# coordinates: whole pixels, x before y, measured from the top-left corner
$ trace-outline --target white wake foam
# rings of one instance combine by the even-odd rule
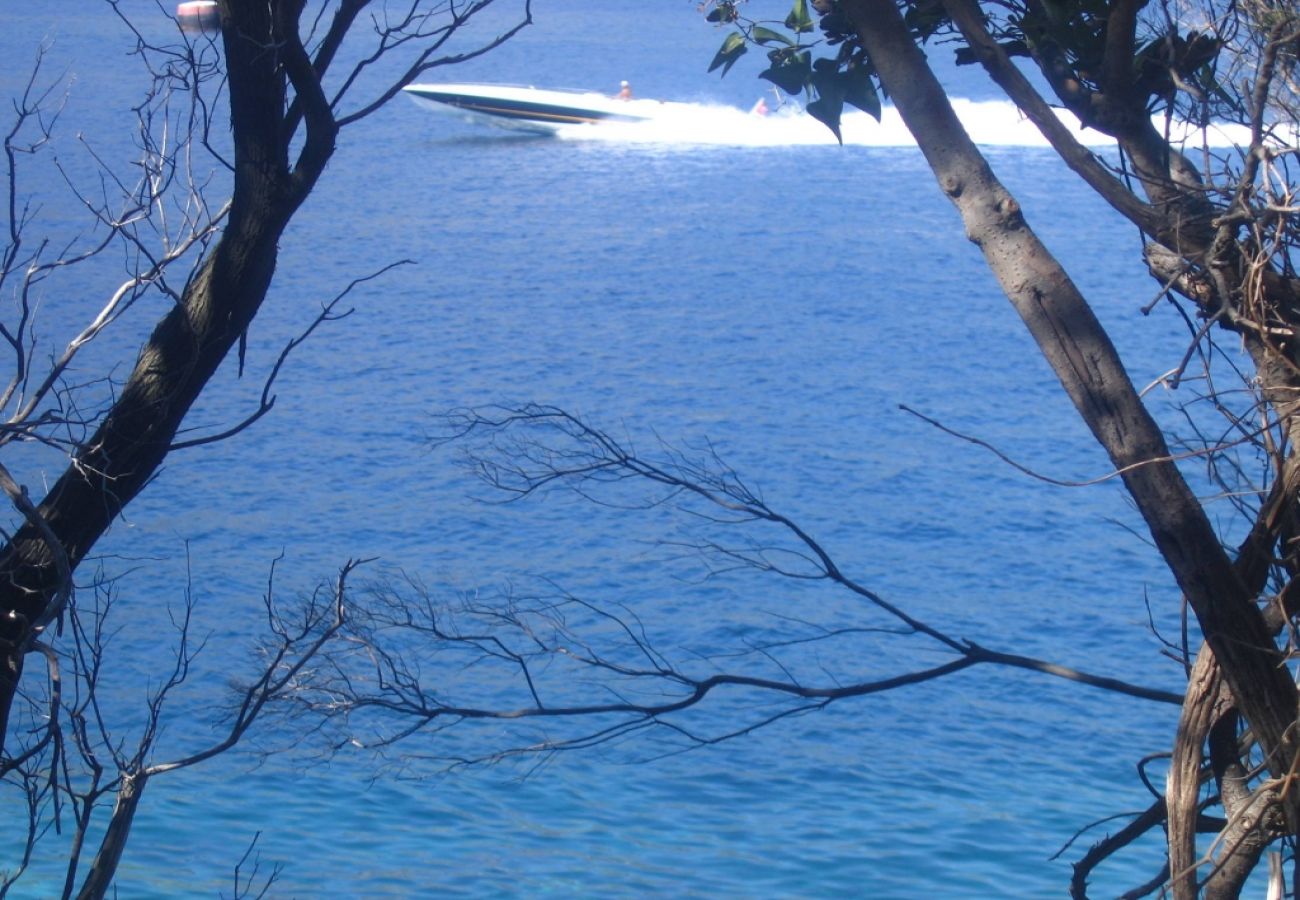
[[[560,129],[559,137],[570,140],[726,146],[787,146],[836,144],[835,138],[824,125],[790,105],[763,117],[732,107],[701,104],[667,103],[652,120],[633,123],[604,123],[596,127],[581,125]],[[1007,101],[976,101],[955,98],[953,106],[975,143],[985,146],[1047,147],[1047,141],[1015,105]],[[879,122],[867,114],[854,110],[846,112],[841,123],[845,145],[884,147],[915,147],[915,142],[894,107],[886,107]],[[1204,131],[1175,123],[1170,136],[1193,146],[1227,148],[1248,143],[1248,130],[1240,126],[1212,127]],[[1093,130],[1082,128],[1074,115],[1058,109],[1057,114],[1085,145],[1099,147],[1113,146],[1114,140]],[[1156,122],[1163,131],[1163,119]]]

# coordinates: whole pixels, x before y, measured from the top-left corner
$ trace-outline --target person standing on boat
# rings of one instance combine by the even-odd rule
[[[628,100],[632,99],[632,93],[629,82],[623,79],[620,84],[620,90],[616,98],[623,100]]]

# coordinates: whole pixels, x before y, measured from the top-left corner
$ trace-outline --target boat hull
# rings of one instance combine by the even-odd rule
[[[568,126],[620,122],[640,122],[652,118],[657,107],[664,106],[651,101],[623,100],[594,92],[563,91],[511,86],[479,84],[411,84],[403,89],[419,104],[435,111],[454,114],[469,121],[514,130],[538,133],[553,133]]]

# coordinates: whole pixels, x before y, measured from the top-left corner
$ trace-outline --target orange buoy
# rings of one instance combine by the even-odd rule
[[[178,4],[176,12],[176,19],[182,30],[186,32],[202,32],[219,31],[221,26],[220,17],[220,12],[217,0],[187,0]]]

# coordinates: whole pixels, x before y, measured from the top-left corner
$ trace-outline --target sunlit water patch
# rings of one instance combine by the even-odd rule
[[[654,541],[667,535],[662,520],[562,498],[500,507],[480,502],[484,490],[427,441],[439,412],[458,405],[529,399],[562,404],[646,447],[710,443],[775,505],[811,529],[858,580],[964,638],[1174,690],[1182,679],[1150,629],[1177,634],[1178,594],[1140,538],[1117,485],[1067,491],[1032,481],[898,410],[904,402],[1058,477],[1085,480],[1109,468],[999,292],[895,116],[848,115],[843,149],[819,123],[787,113],[749,114],[758,84],[704,76],[717,36],[693,20],[695,3],[637,5],[635,20],[657,40],[619,41],[623,5],[557,0],[537,6],[542,27],[465,77],[661,86],[663,96],[717,96],[675,121],[523,139],[397,103],[343,135],[327,176],[286,235],[275,288],[248,337],[248,373],[225,369],[187,424],[215,430],[246,417],[277,354],[349,281],[397,259],[419,260],[357,288],[354,314],[315,335],[285,365],[274,413],[233,441],[178,454],[100,549],[124,579],[110,705],[138,712],[175,642],[167,615],[191,575],[206,647],[156,756],[169,759],[212,738],[232,678],[248,675],[272,558],[282,596],[309,590],[350,557],[380,556],[373,578],[404,569],[445,595],[533,588],[544,578],[583,598],[634,608],[663,650],[695,664],[738,665],[735,656],[695,657],[791,629],[861,625],[865,613],[854,597],[749,572],[703,582]],[[714,747],[667,758],[648,740],[569,755],[533,772],[498,767],[405,782],[353,747],[329,766],[315,765],[310,741],[281,759],[237,753],[151,784],[120,874],[123,897],[215,896],[256,833],[263,860],[287,864],[275,896],[649,896],[963,898],[1060,896],[1090,831],[1061,860],[1050,857],[1088,822],[1150,802],[1132,763],[1169,747],[1177,712],[1017,672],[974,672],[943,682],[835,706]],[[1178,361],[1188,341],[1174,317],[1138,313],[1158,289],[1143,273],[1135,236],[1068,174],[1012,106],[968,100],[958,109],[1039,230],[1077,277],[1143,384]],[[119,134],[133,94],[102,48],[113,17],[68,36],[74,59],[95,59],[67,112],[90,134]],[[880,641],[810,643],[782,662],[808,679],[843,680],[933,661]],[[1155,845],[1097,874],[1096,894],[1111,897],[1151,877],[1163,857]],[[62,884],[51,852],[15,896],[54,896]],[[63,320],[78,322],[98,294],[94,283],[50,299]],[[715,711],[714,731],[761,713],[763,699],[746,695]],[[430,775],[413,758],[448,753],[447,742],[409,744],[407,777]]]

